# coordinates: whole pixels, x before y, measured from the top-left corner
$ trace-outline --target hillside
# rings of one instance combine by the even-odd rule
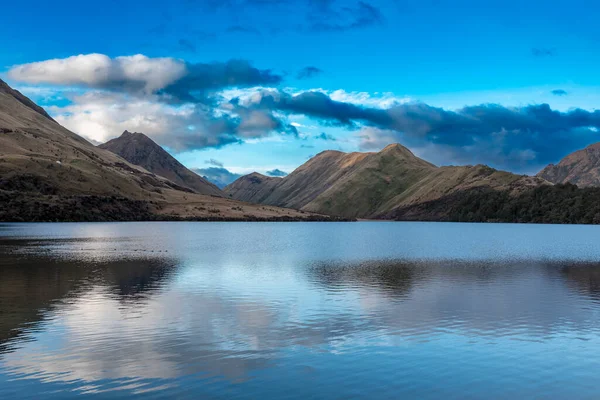
[[[482,222],[529,223],[576,224],[600,224],[600,187],[579,188],[571,183],[553,185],[540,185],[513,193],[508,190],[495,190],[488,187],[478,187],[450,194],[434,200],[400,207],[383,217],[387,219],[423,221]]]
[[[438,167],[417,157],[406,148],[398,144],[393,144],[376,153],[345,153],[337,151],[327,151],[319,154],[278,182],[260,180],[251,185],[242,182],[250,180],[249,176],[241,178],[224,189],[225,193],[234,198],[309,211],[352,218],[377,218],[389,216],[392,211],[400,207],[432,201],[451,194],[479,187],[485,187],[497,190],[506,190],[516,193],[527,188],[547,183],[543,179],[517,175],[483,166]]]
[[[125,130],[121,136],[98,146],[99,148],[111,151],[133,164],[140,166],[149,171],[200,194],[222,196],[223,194],[220,189],[213,184],[188,169],[180,163],[166,151],[148,137],[142,133],[131,133]]]
[[[21,94],[0,81],[0,174],[2,181],[0,188],[38,191],[46,194],[69,195],[85,194],[94,195],[118,195],[137,200],[147,198],[158,190],[168,189],[171,184],[167,181],[156,178],[141,168],[131,165],[121,158],[107,151],[96,148],[84,139],[62,127],[48,116],[43,110]]]
[[[251,220],[324,218],[297,211],[242,203],[219,197],[197,194],[188,188],[130,163],[114,153],[94,146],[79,136],[58,124],[39,106],[0,80],[0,221],[56,221],[178,219],[228,219]]]
[[[600,143],[595,143],[583,149],[572,153],[563,158],[557,165],[550,164],[536,175],[553,183],[571,183],[581,187],[600,186]]]
[[[224,193],[237,200],[252,203],[260,203],[269,204],[264,202],[269,196],[282,179],[278,177],[270,177],[255,172],[241,177],[229,185],[224,189]]]

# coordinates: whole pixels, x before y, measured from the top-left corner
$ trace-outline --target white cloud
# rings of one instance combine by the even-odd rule
[[[246,104],[253,103],[260,101],[261,93],[266,90],[270,90],[273,88],[269,88],[260,86],[245,88],[232,88],[223,90],[219,92],[219,95],[226,101],[236,98],[238,98],[242,104]]]
[[[328,95],[332,100],[342,102],[369,107],[380,108],[382,109],[389,108],[395,105],[408,103],[414,101],[414,99],[407,97],[400,97],[390,92],[377,92],[373,93],[353,91],[354,92],[348,92],[342,89],[332,91],[319,88],[320,89],[311,89],[314,91],[318,91]]]
[[[71,104],[61,107],[55,106],[47,108],[50,114],[63,126],[95,143],[102,143],[120,135],[125,130],[144,133],[160,144],[176,151],[184,151],[196,148],[217,147],[244,139],[251,141],[267,137],[278,128],[278,121],[267,113],[260,110],[252,110],[237,116],[233,120],[212,108],[196,104],[171,105],[160,101],[154,96],[132,96],[120,93],[97,91],[90,91],[82,95],[70,96]],[[280,135],[274,135],[275,140]]]
[[[165,135],[181,133],[187,133],[194,107],[188,106],[182,106],[176,107],[153,101],[149,99],[138,99],[119,94],[98,92],[90,92],[83,95],[72,97],[73,104],[63,107],[49,107],[49,111],[60,124],[88,139],[95,142],[104,142],[119,135],[125,130],[142,132],[158,139]]]
[[[141,54],[111,58],[105,55],[94,53],[95,54],[77,55],[62,59],[53,59],[14,66],[8,71],[8,75],[12,80],[34,84],[78,85],[99,88],[124,87],[150,93],[165,87],[183,77],[186,72],[185,62],[171,58],[151,58]]]

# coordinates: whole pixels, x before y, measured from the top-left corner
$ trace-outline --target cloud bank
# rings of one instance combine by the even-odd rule
[[[547,104],[507,107],[497,104],[481,104],[449,110],[385,93],[375,96],[363,92],[329,91],[322,89],[301,91],[279,87],[284,77],[268,69],[258,69],[246,60],[206,63],[191,63],[172,58],[153,58],[137,55],[112,58],[99,54],[88,54],[15,66],[7,73],[11,79],[24,83],[88,88],[83,92],[65,92],[71,104],[49,109],[58,122],[70,129],[96,142],[103,142],[126,130],[144,132],[161,144],[176,152],[223,146],[277,135],[321,141],[336,141],[337,137],[329,132],[305,134],[298,131],[307,128],[295,122],[298,117],[307,118],[325,127],[335,127],[353,131],[357,149],[374,150],[393,142],[401,142],[420,155],[438,164],[484,163],[513,171],[530,172],[600,139],[600,111],[574,109],[564,112],[554,110]],[[563,97],[567,92],[557,88],[552,94]],[[299,142],[298,147],[311,145]]]
[[[231,60],[224,62],[202,63],[190,63],[172,58],[152,58],[142,55],[125,56],[112,58],[102,54],[75,55],[64,59],[54,59],[15,66],[8,71],[8,76],[15,81],[31,84],[47,84],[65,88],[76,87],[88,89],[85,93],[68,93],[70,104],[63,107],[49,107],[59,123],[95,142],[105,142],[125,129],[143,132],[151,136],[159,143],[175,151],[184,151],[209,147],[217,147],[263,137],[276,133],[297,135],[297,130],[265,109],[250,109],[233,102],[228,102],[221,99],[219,92],[225,88],[239,88],[258,85],[278,85],[283,77],[268,70],[255,68],[246,60]]]
[[[205,92],[230,87],[245,87],[261,85],[278,85],[284,77],[269,70],[255,68],[247,60],[231,60],[224,62],[202,63],[190,63],[172,58],[151,58],[141,54],[111,58],[102,54],[75,55],[64,59],[54,59],[14,66],[7,72],[10,79],[31,84],[49,84],[63,86],[77,86],[128,93],[134,95],[142,95],[162,94],[178,101],[198,102],[206,98]],[[199,97],[194,96],[199,91]]]
[[[600,137],[600,111],[590,111],[575,109],[565,112],[553,111],[548,104],[533,105],[521,107],[506,107],[496,104],[469,106],[456,110],[447,110],[417,102],[394,105],[388,108],[373,108],[333,100],[330,96],[320,92],[308,92],[292,95],[278,91],[265,91],[255,102],[255,106],[290,114],[301,114],[330,125],[343,126],[349,129],[370,128],[366,139],[362,136],[361,149],[370,149],[397,141],[423,150],[430,158],[439,163],[463,162],[478,163],[491,163],[498,167],[524,171],[556,160],[564,155],[566,150],[570,151],[581,148]]]
[[[139,91],[150,94],[175,82],[186,75],[186,66],[184,62],[170,58],[150,58],[140,54],[136,55],[111,58],[102,54],[75,55],[64,59],[54,59],[15,66],[8,71],[9,78],[21,82],[33,84],[49,84],[69,86],[73,85],[93,88],[114,90]]]

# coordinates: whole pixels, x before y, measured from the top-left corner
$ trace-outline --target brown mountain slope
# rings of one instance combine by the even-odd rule
[[[44,109],[36,104],[28,98],[16,90],[11,88],[10,86],[0,79],[0,92],[6,96],[11,97],[27,107],[49,119],[54,121],[47,113]]]
[[[0,81],[0,174],[4,186],[34,186],[37,181],[51,194],[70,195],[82,194],[97,195],[121,195],[134,199],[147,198],[155,189],[168,188],[168,184],[152,176],[141,168],[130,165],[119,157],[107,151],[98,149],[82,138],[59,125],[37,106],[17,92],[12,90],[4,82]]]
[[[584,149],[577,151],[566,156],[556,165],[550,164],[536,175],[553,183],[570,183],[575,184],[580,187],[600,186],[600,142],[589,146]]]
[[[240,178],[225,188],[225,193],[236,199],[258,202],[271,205],[284,204],[293,208],[301,208],[330,187],[344,175],[353,169],[355,165],[366,157],[369,153],[345,153],[338,151],[324,151],[299,167],[287,176],[276,181],[255,173]]]
[[[272,192],[282,179],[278,177],[270,177],[255,172],[241,177],[226,187],[227,191],[224,192],[227,196],[230,192],[232,199],[234,192],[236,195],[235,199],[241,201],[252,203],[268,204],[263,202]]]
[[[98,146],[103,149],[108,150],[120,156],[131,163],[140,166],[153,173],[166,178],[175,183],[188,188],[199,194],[204,194],[222,196],[223,194],[220,189],[213,184],[188,169],[180,163],[166,151],[148,137],[142,133],[132,133],[125,131],[121,136]]]
[[[305,213],[273,207],[269,208],[238,202],[223,198],[197,194],[188,189],[130,163],[110,151],[98,148],[54,121],[38,106],[0,80],[0,221],[97,220],[121,220],[165,218],[222,219],[257,219],[320,218]]]
[[[286,177],[282,178],[277,184],[266,189],[259,182],[253,186],[253,192],[262,194],[248,199],[266,204],[296,208],[307,211],[354,218],[372,218],[389,216],[393,210],[409,205],[432,201],[451,194],[478,187],[484,187],[496,190],[507,190],[516,193],[523,189],[546,183],[543,179],[517,175],[483,166],[438,167],[417,157],[406,148],[398,144],[393,144],[376,153],[346,153],[331,151],[320,153]],[[247,188],[236,181],[224,190],[234,198],[245,198]]]
[[[273,205],[284,204],[288,207],[300,209],[330,187],[345,174],[352,170],[357,163],[366,156],[362,153],[352,153],[348,154],[336,151],[325,151],[314,157],[287,176],[281,179],[275,188],[262,202]],[[233,198],[239,197],[234,194]]]

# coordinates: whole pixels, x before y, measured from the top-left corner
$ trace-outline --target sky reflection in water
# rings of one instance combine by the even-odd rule
[[[153,223],[141,224],[2,224],[0,233],[0,398],[68,398],[83,394],[98,397],[165,396],[221,398],[303,398],[314,396],[333,398],[464,397],[504,398],[509,397],[595,398],[599,393],[593,382],[600,365],[600,263],[600,248],[595,241],[600,227],[576,226],[439,224],[417,223],[241,223]]]

